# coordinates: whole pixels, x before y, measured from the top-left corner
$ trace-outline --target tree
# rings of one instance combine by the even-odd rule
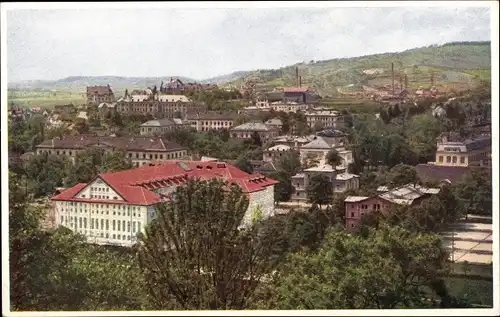
[[[30,192],[36,197],[52,194],[56,188],[63,184],[64,172],[69,163],[66,159],[55,155],[43,154],[33,155],[25,164],[24,169],[27,177],[30,181]]]
[[[476,170],[473,170],[470,175],[463,180],[453,185],[453,190],[464,210],[464,213],[471,214],[491,216],[492,214],[492,182],[491,171],[484,169],[480,169]]]
[[[158,207],[157,216],[147,228],[145,233],[140,239],[139,254],[140,264],[146,280],[146,284],[155,306],[159,309],[173,309],[166,305],[174,298],[178,308],[186,309],[245,309],[248,300],[268,268],[261,264],[264,251],[255,245],[256,233],[253,226],[240,228],[248,207],[248,200],[237,185],[228,185],[217,180],[206,182],[190,181],[183,186],[177,188],[176,200]]]
[[[86,119],[77,118],[75,121],[74,125],[74,129],[80,134],[85,133],[89,131],[89,127],[85,120]]]
[[[251,138],[252,142],[254,146],[261,147],[262,145],[262,140],[258,132],[257,133],[256,131],[252,133]]]
[[[325,238],[319,250],[313,254],[301,252],[290,255],[288,261],[284,263],[279,273],[271,283],[274,291],[271,296],[267,309],[360,309],[423,308],[429,305],[425,299],[428,286],[446,272],[447,253],[442,246],[438,236],[415,234],[402,228],[385,226],[377,230],[372,230],[366,238],[352,235],[342,230],[330,231]]]
[[[239,156],[235,163],[236,166],[243,171],[244,171],[250,174],[253,172],[253,169],[249,159],[248,158],[247,154],[243,154]]]
[[[129,169],[133,168],[131,161],[126,157],[126,153],[122,151],[113,151],[104,153],[102,160],[102,164],[99,170],[102,172],[115,172]]]
[[[390,169],[387,176],[387,180],[391,187],[397,187],[409,184],[415,184],[419,183],[419,180],[415,167],[403,164],[398,164]]]
[[[339,154],[335,149],[332,149],[327,153],[326,158],[326,162],[335,168],[337,166],[341,164],[342,160],[341,156]]]
[[[84,183],[88,182],[99,174],[102,163],[103,153],[99,150],[90,149],[75,153],[74,164],[68,165],[66,178],[64,180],[65,186],[73,186],[79,183]]]
[[[320,206],[326,204],[330,203],[333,193],[333,186],[329,178],[322,174],[315,174],[310,178],[309,183],[306,190],[309,202],[320,205]]]

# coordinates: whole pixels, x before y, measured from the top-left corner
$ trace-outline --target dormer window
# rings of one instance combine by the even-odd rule
[[[113,199],[116,200],[118,199],[117,196],[113,196]]]

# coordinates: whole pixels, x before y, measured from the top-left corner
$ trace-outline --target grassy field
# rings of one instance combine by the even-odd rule
[[[473,304],[492,306],[493,304],[493,281],[477,280],[465,278],[446,278],[445,282],[451,295],[454,296],[467,299],[467,301]]]
[[[9,106],[12,104],[17,107],[29,107],[38,106],[44,108],[50,108],[56,105],[74,104],[75,105],[85,104],[86,100],[85,95],[81,93],[71,92],[46,92],[24,91],[8,91],[8,102]]]

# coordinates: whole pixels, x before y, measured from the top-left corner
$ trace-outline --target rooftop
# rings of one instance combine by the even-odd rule
[[[190,120],[226,120],[231,121],[235,120],[235,119],[237,115],[235,112],[224,112],[210,111],[206,111],[208,112],[200,113],[196,113],[188,114],[187,119]]]
[[[177,125],[182,124],[182,120],[180,119],[172,119],[166,118],[162,119],[150,120],[140,125],[143,127],[164,127]]]
[[[187,149],[174,142],[155,137],[129,137],[104,136],[88,135],[83,135],[69,136],[69,135],[62,138],[55,138],[44,142],[37,146],[37,148],[60,149],[74,149],[97,148],[110,148],[120,150],[126,150],[131,151],[135,150],[142,151],[170,151]]]
[[[236,131],[270,131],[276,129],[273,127],[271,127],[263,123],[259,122],[248,122],[243,124],[242,124],[231,129],[231,130]]]
[[[291,147],[286,145],[284,145],[278,144],[280,145],[276,145],[267,149],[267,151],[287,151],[291,149]]]
[[[262,190],[269,186],[278,182],[259,174],[249,174],[241,170],[236,167],[223,162],[178,161],[170,161],[151,166],[148,166],[117,172],[99,174],[96,178],[102,180],[122,197],[124,201],[113,201],[113,203],[124,203],[142,205],[151,205],[159,203],[164,199],[159,194],[154,192],[155,189],[166,188],[180,185],[191,179],[207,180],[212,179],[222,179],[231,184],[235,184],[241,187],[244,193],[250,193]],[[51,200],[78,201],[96,201],[93,199],[76,198],[76,195],[89,184],[81,183],[54,196]]]

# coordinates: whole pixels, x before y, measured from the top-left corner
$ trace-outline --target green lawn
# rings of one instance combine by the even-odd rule
[[[456,297],[465,298],[470,304],[484,305],[493,306],[493,281],[477,280],[465,278],[454,278],[446,278],[445,282],[451,295]]]
[[[86,104],[86,99],[83,93],[69,92],[45,92],[23,91],[8,91],[8,101],[9,107],[13,102],[14,106],[23,107],[28,107],[39,106],[43,108],[50,108],[56,105],[74,104],[75,105]]]

